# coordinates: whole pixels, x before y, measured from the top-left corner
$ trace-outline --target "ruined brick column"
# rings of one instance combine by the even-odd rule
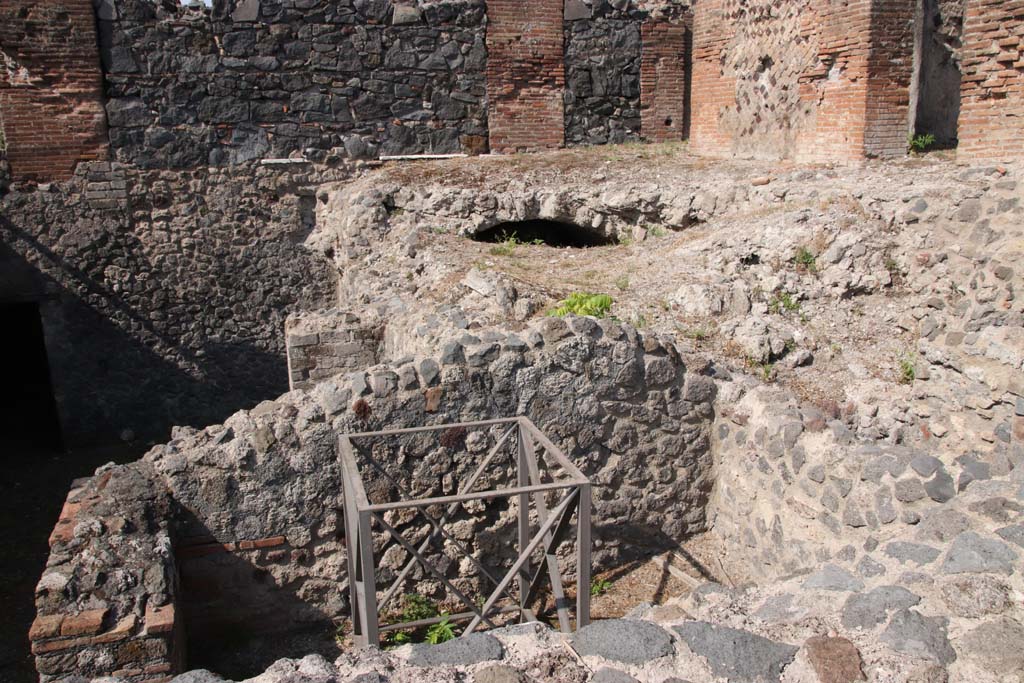
[[[687,47],[688,31],[684,23],[648,21],[642,24],[641,91],[642,136],[653,143],[682,139],[684,133],[687,77],[685,59]]]
[[[1024,18],[1020,14],[1019,3],[1005,0],[973,0],[967,4],[964,26],[961,95],[961,110],[958,125],[958,157],[974,159],[1003,159],[1016,157],[1024,153],[1024,58],[1021,53],[1021,33],[1024,29]]]
[[[565,85],[563,22],[563,0],[490,0],[487,4],[489,22],[486,41],[488,50],[487,82],[490,149],[496,152],[512,152],[556,148],[564,144],[564,110],[563,93]]]
[[[78,161],[105,159],[107,154],[106,122],[102,98],[102,79],[94,13],[91,0],[7,0],[0,5],[0,62],[5,72],[0,80],[0,114],[12,173],[15,178],[32,178],[44,181],[69,179]]]
[[[746,4],[733,0],[703,0],[695,5],[693,61],[693,109],[690,147],[699,154],[818,162],[856,160],[871,156],[887,157],[905,155],[909,120],[909,96],[913,65],[913,4],[891,0],[813,3],[808,0],[754,0]]]

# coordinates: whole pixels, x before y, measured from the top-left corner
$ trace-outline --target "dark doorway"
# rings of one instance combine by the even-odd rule
[[[0,412],[0,450],[9,457],[19,452],[60,449],[61,444],[60,427],[52,388],[41,319],[38,305],[34,303],[0,303],[0,318],[3,322],[0,334],[0,356],[6,369],[3,389],[5,407]]]
[[[957,57],[960,48],[963,28],[963,3],[950,0],[919,0],[917,10],[917,28],[915,46],[915,92],[911,94],[914,111],[912,131],[915,136],[935,136],[929,147],[936,149],[951,149],[957,146],[957,128],[960,105],[961,70]]]
[[[579,248],[610,245],[617,243],[614,239],[599,232],[571,223],[540,219],[502,223],[477,233],[473,238],[477,241],[499,243],[511,240],[517,243],[538,244],[557,247],[570,247]]]

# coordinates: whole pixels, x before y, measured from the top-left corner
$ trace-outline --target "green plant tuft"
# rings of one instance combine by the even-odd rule
[[[898,369],[899,382],[902,384],[912,384],[916,378],[916,364],[914,358],[908,355],[900,359]]]
[[[456,637],[455,630],[446,614],[443,620],[429,627],[426,634],[425,642],[436,645],[452,640]]]
[[[590,589],[591,595],[596,597],[606,592],[610,589],[612,584],[609,580],[601,578],[595,578],[592,582]]]
[[[908,146],[911,151],[915,153],[922,153],[926,151],[936,143],[936,138],[934,134],[928,133],[923,134],[918,134],[909,136],[908,141]]]
[[[599,318],[606,317],[613,303],[612,297],[605,294],[596,294],[581,292],[574,292],[566,299],[558,302],[557,307],[548,313],[552,316],[560,317],[572,314],[583,316],[591,316]]]
[[[615,282],[616,287],[620,290],[624,291],[629,289],[630,282],[628,276],[620,276]]]
[[[784,290],[773,296],[768,305],[769,312],[775,314],[798,311],[800,307],[799,302],[789,293]]]
[[[816,256],[805,247],[800,247],[794,257],[794,261],[798,268],[803,269],[811,273],[817,273]]]

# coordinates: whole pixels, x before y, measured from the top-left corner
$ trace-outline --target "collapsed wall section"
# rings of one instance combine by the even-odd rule
[[[306,391],[294,391],[204,430],[178,429],[170,443],[154,448],[141,462],[100,472],[74,493],[51,541],[51,560],[36,595],[38,613],[33,640],[44,683],[72,674],[99,676],[116,672],[131,683],[181,669],[176,656],[186,639],[194,646],[222,634],[265,630],[277,633],[347,615],[345,539],[340,517],[341,476],[334,443],[337,434],[525,415],[561,447],[594,483],[595,563],[602,567],[627,556],[637,543],[674,543],[707,527],[705,511],[713,480],[709,447],[715,388],[712,379],[686,370],[672,342],[607,320],[549,318],[520,333],[477,329],[443,343],[440,353],[340,374]],[[453,520],[467,544],[495,571],[510,564],[516,554],[501,539],[514,537],[514,516],[489,515],[488,506],[468,507]],[[462,455],[462,444],[455,439],[407,455],[419,496],[445,494],[476,465]],[[451,558],[436,565],[467,590],[474,586]],[[400,515],[389,522],[408,535],[423,533],[421,521]],[[402,553],[379,549],[383,575],[393,576]],[[51,625],[89,623],[88,638],[80,639]],[[421,581],[416,588],[428,593],[441,584]],[[366,486],[372,492],[386,483],[372,476]],[[464,444],[474,454],[487,443]]]
[[[69,179],[77,162],[106,158],[107,152],[106,134],[102,99],[102,75],[96,50],[97,38],[92,6],[89,0],[66,2],[55,0],[19,0],[2,3],[0,9],[0,148],[5,147],[16,178]]]

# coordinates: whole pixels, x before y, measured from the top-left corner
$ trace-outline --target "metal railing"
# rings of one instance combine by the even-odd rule
[[[344,491],[344,516],[354,641],[359,645],[379,645],[382,631],[421,628],[447,619],[453,622],[469,621],[462,635],[469,635],[482,624],[493,628],[495,616],[518,612],[520,621],[537,621],[532,607],[546,578],[550,583],[560,629],[569,633],[572,629],[556,550],[568,535],[576,515],[576,629],[589,624],[590,609],[591,531],[591,484],[581,471],[525,416],[492,420],[340,435],[338,441]],[[467,430],[485,428],[502,434],[455,495],[416,498],[370,454],[358,451],[357,444],[365,438],[379,439],[435,432],[441,435],[466,434]],[[487,569],[446,527],[464,503],[486,500],[517,499],[518,556],[500,579]],[[417,564],[443,584],[469,611],[428,619],[380,625],[380,614],[394,599]],[[469,598],[429,561],[425,553],[440,538],[467,559],[482,579],[494,587],[481,606]],[[373,536],[375,528],[383,531],[408,554],[407,562],[378,601]],[[430,533],[416,546],[384,519],[387,512],[410,509],[430,523]],[[502,452],[512,461],[505,473],[515,472],[515,486],[473,490]],[[360,467],[362,462],[372,468],[375,482],[387,482],[387,489],[399,491],[399,500],[370,500]],[[556,491],[560,500],[549,509],[544,499]],[[432,506],[444,508],[439,518],[430,512]],[[531,510],[539,528],[531,529]]]

